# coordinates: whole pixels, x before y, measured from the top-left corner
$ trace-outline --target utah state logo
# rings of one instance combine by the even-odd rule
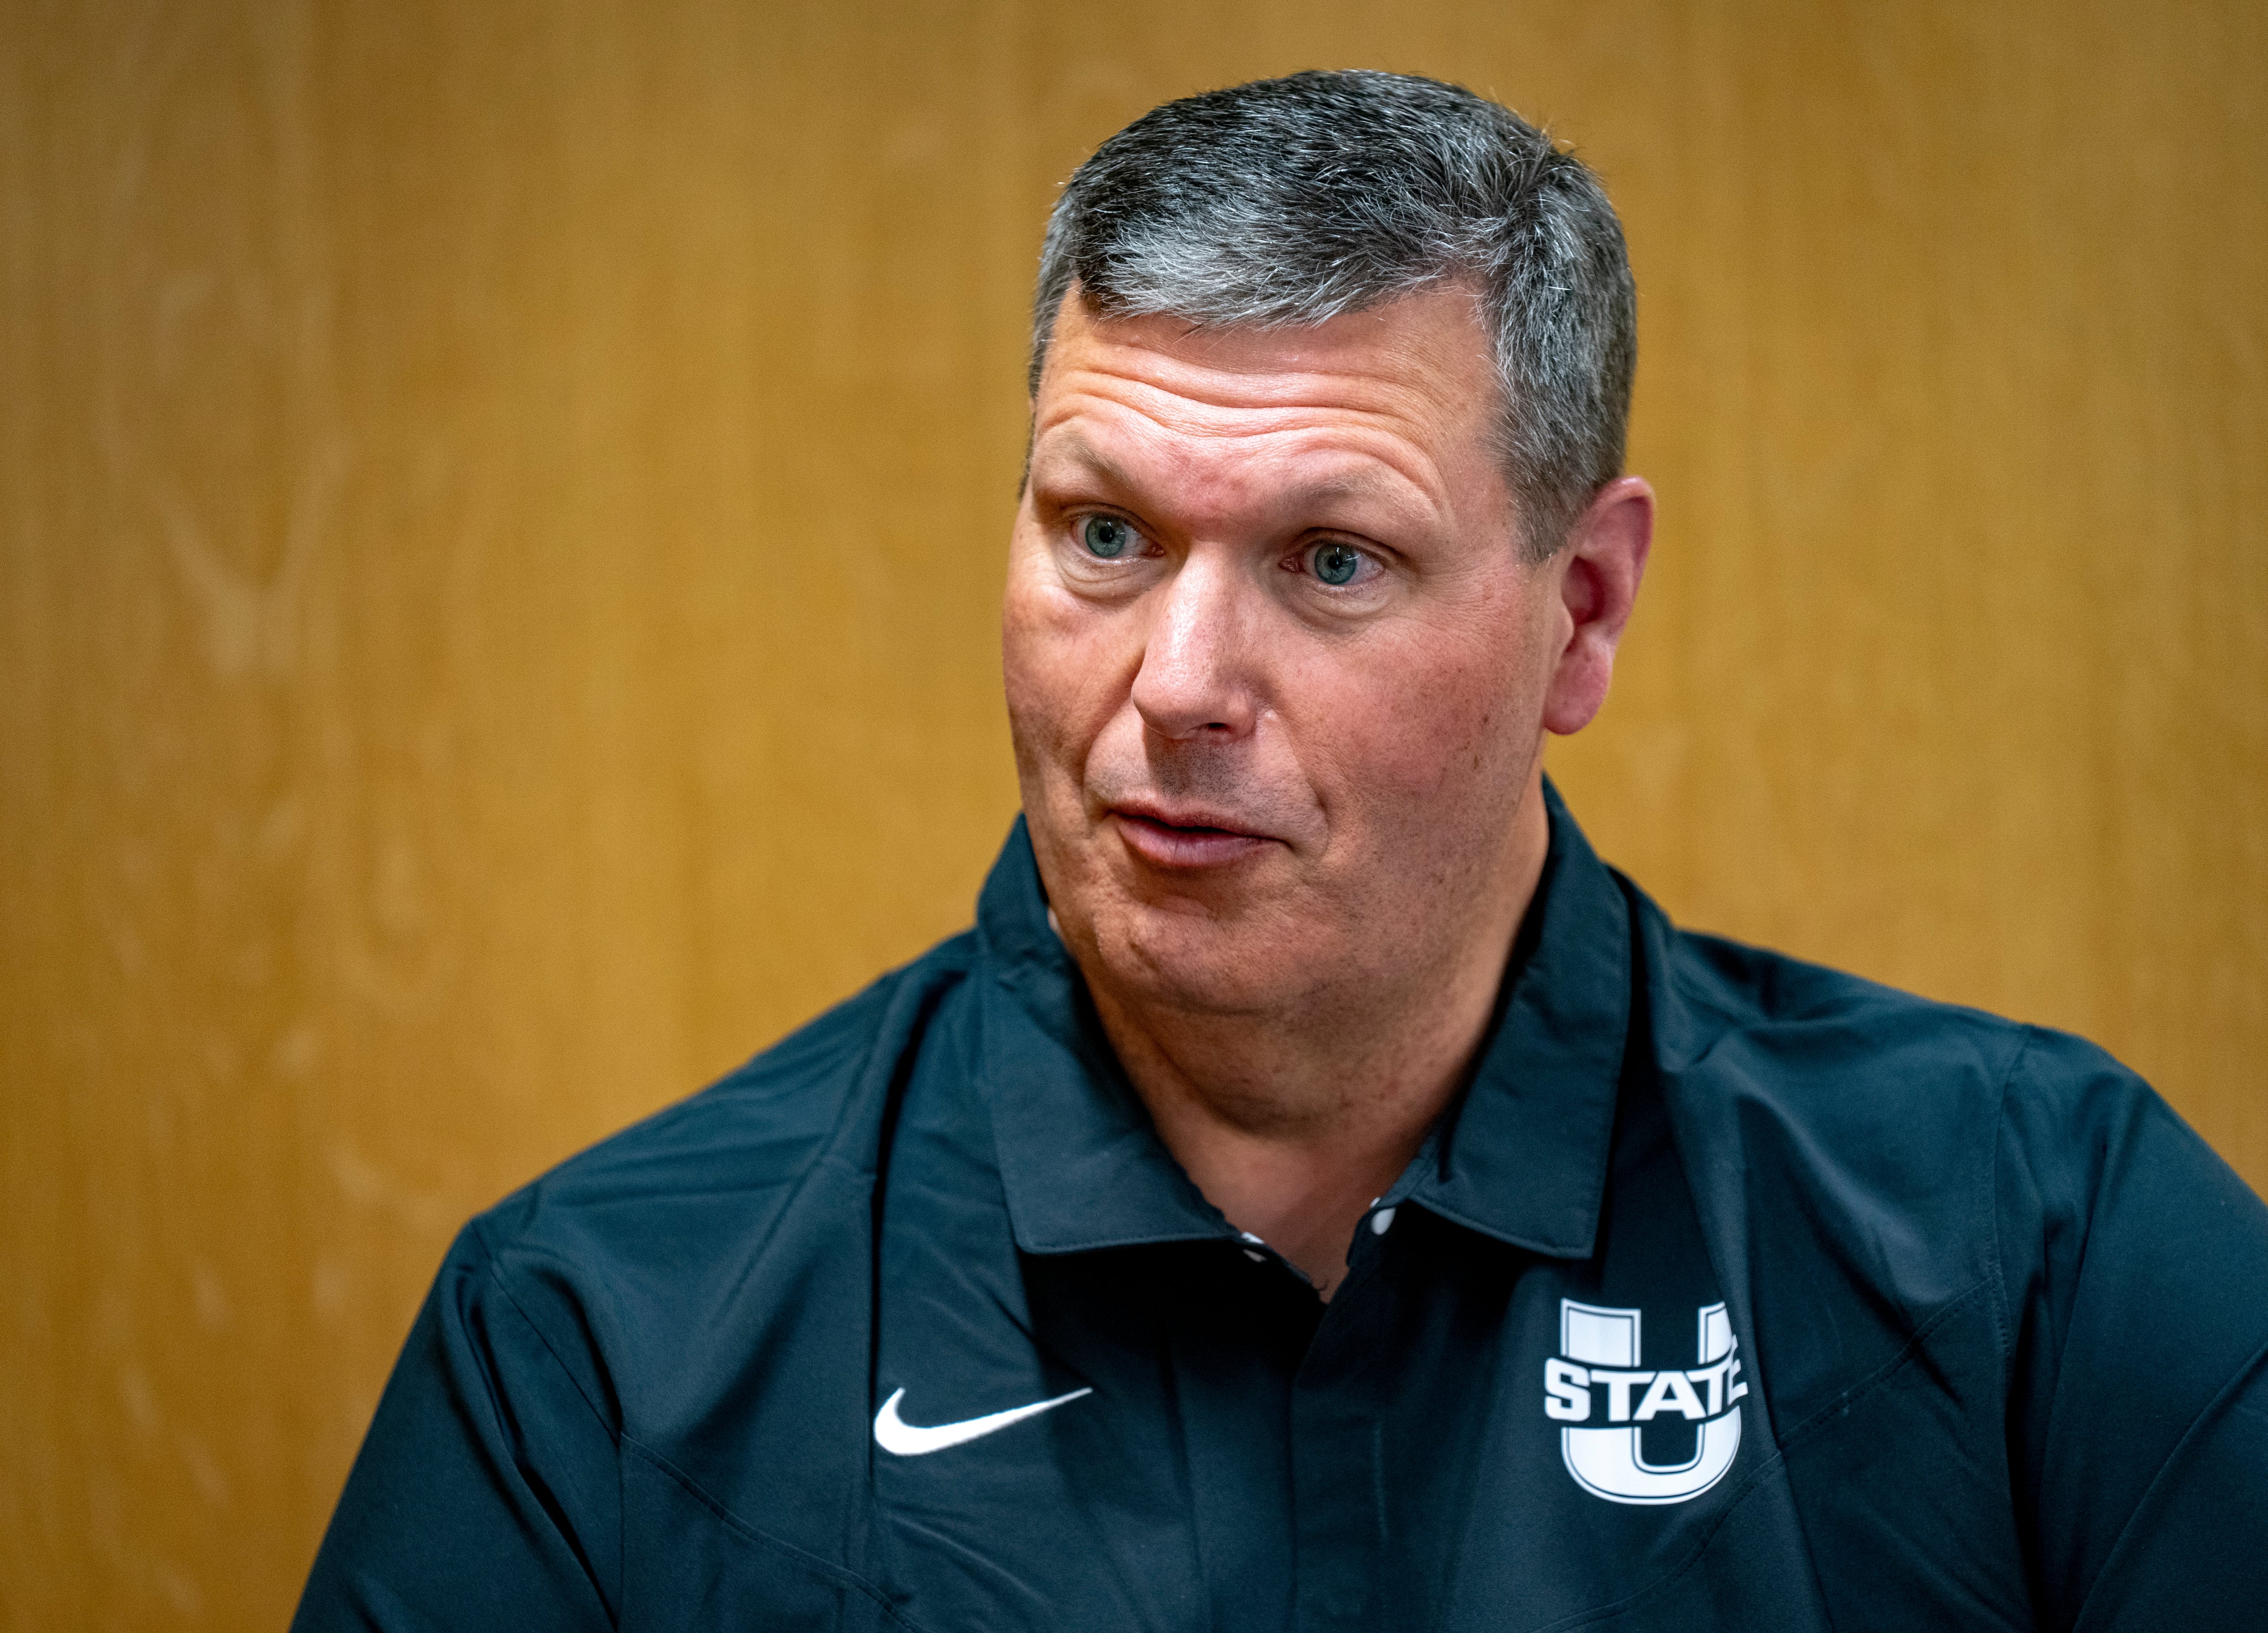
[[[1722,1302],[1697,1310],[1698,1366],[1690,1370],[1642,1370],[1641,1311],[1600,1306],[1561,1299],[1560,1355],[1545,1362],[1545,1414],[1561,1424],[1562,1455],[1567,1470],[1580,1487],[1607,1500],[1631,1504],[1662,1504],[1689,1501],[1710,1489],[1728,1472],[1742,1438],[1741,1401],[1748,1393],[1734,1335]],[[1692,1456],[1683,1462],[1649,1463],[1641,1445],[1641,1427],[1668,1413],[1696,1423]]]

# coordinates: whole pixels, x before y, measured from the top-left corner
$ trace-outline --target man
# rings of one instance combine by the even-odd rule
[[[1594,855],[1541,775],[1542,740],[1592,718],[1646,565],[1653,496],[1620,469],[1634,322],[1620,229],[1592,177],[1504,109],[1430,80],[1307,74],[1172,103],[1115,136],[1071,180],[1049,225],[1035,313],[1030,467],[1012,536],[1003,656],[1025,808],[965,934],[805,1029],[718,1086],[567,1165],[468,1228],[410,1337],[313,1574],[300,1628],[1510,1629],[2268,1627],[2268,1212],[2140,1083],[2089,1046],[1679,931]]]

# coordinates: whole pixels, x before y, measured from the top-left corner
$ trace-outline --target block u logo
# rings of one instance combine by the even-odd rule
[[[1576,1483],[1600,1497],[1632,1505],[1687,1502],[1711,1488],[1728,1472],[1742,1437],[1740,1400],[1749,1393],[1729,1319],[1721,1301],[1697,1311],[1698,1365],[1691,1370],[1646,1370],[1642,1367],[1641,1311],[1561,1301],[1560,1355],[1545,1362],[1545,1411],[1561,1423],[1562,1460]],[[1641,1444],[1641,1425],[1668,1412],[1698,1423],[1693,1456],[1681,1464],[1647,1462]]]

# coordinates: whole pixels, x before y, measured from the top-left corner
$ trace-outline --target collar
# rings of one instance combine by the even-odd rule
[[[1615,875],[1600,861],[1547,778],[1543,789],[1550,827],[1550,848],[1533,901],[1513,944],[1498,1014],[1481,1047],[1471,1083],[1392,1193],[1498,1239],[1553,1257],[1587,1258],[1593,1250],[1610,1159],[1616,1105],[1630,1035],[1632,986],[1631,907]]]
[[[1616,1100],[1630,1028],[1632,953],[1630,901],[1545,781],[1550,844],[1535,895],[1512,948],[1506,984],[1469,1084],[1386,1201],[1410,1202],[1473,1230],[1550,1256],[1587,1258],[1593,1247],[1610,1155]],[[1078,970],[1052,928],[1024,820],[1020,815],[979,898],[977,932],[983,956],[981,1033],[973,1065],[990,1107],[1013,1234],[1023,1251],[1046,1254],[1167,1241],[1234,1238],[1237,1231],[1204,1198],[1164,1145],[1108,1043]]]

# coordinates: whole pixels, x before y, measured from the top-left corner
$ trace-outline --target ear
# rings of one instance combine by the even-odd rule
[[[1625,475],[1606,484],[1595,495],[1545,571],[1557,574],[1561,629],[1566,633],[1545,696],[1542,725],[1554,734],[1570,734],[1587,725],[1605,702],[1619,639],[1633,609],[1651,546],[1656,501],[1650,485],[1641,478]]]

